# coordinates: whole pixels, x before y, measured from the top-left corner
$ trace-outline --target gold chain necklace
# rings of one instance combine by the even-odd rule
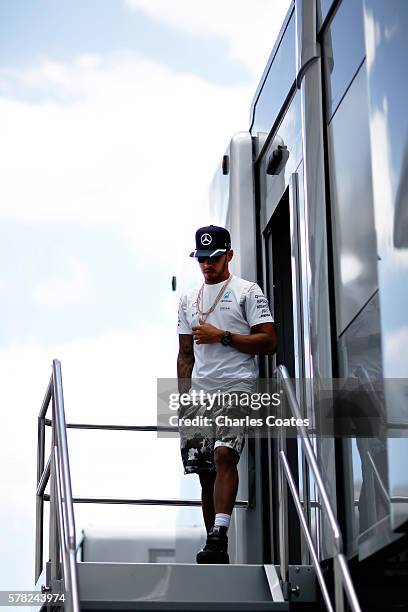
[[[202,317],[203,322],[207,322],[206,321],[209,315],[213,312],[221,297],[229,283],[232,277],[231,273],[227,280],[221,288],[214,301],[212,305],[208,311],[203,311],[204,305],[203,298],[205,282],[201,287],[198,293],[197,300],[197,309],[199,313]],[[201,301],[201,306],[200,304]]]

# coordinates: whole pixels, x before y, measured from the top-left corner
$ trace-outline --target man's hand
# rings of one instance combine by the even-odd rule
[[[198,325],[192,327],[194,341],[198,344],[204,344],[219,343],[225,332],[212,325],[208,323],[204,323],[201,318]]]

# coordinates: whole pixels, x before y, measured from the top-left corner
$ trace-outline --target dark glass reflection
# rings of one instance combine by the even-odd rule
[[[337,329],[339,335],[361,309],[378,287],[377,272],[377,251],[373,204],[372,182],[369,127],[367,114],[366,69],[363,65],[339,107],[328,128],[329,161],[330,167],[330,189],[332,217],[336,299]]]
[[[341,4],[324,33],[323,44],[326,90],[326,105],[327,121],[329,121],[365,56],[364,27],[363,21],[362,0],[344,0]]]
[[[339,374],[344,379],[343,390],[337,416],[350,418],[358,435],[351,449],[352,455],[349,460],[353,485],[351,495],[345,501],[348,523],[347,543],[349,552],[355,552],[357,535],[361,546],[373,553],[370,531],[389,514],[389,503],[384,495],[379,479],[387,492],[388,488],[386,442],[386,420],[385,411],[380,328],[379,299],[378,291],[341,337],[338,344],[339,366]],[[357,501],[357,515],[355,515],[354,500]]]
[[[254,109],[254,119],[251,133],[255,135],[261,132],[268,134],[286,98],[295,79],[296,73],[295,28],[295,14],[293,13],[283,36],[260,93]]]

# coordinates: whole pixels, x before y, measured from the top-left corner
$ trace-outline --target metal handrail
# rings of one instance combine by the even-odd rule
[[[296,396],[287,368],[281,365],[276,368],[274,374],[281,379],[285,390],[285,394],[292,414],[296,420],[296,426],[299,433],[304,455],[313,474],[320,496],[323,508],[326,511],[335,547],[334,564],[336,610],[344,612],[343,587],[346,593],[352,612],[361,612],[361,610],[348,567],[343,551],[343,543],[340,528],[331,503],[317,460],[313,447],[306,429],[302,423],[302,417]],[[280,473],[287,481],[295,503],[296,508],[317,575],[327,609],[333,612],[333,608],[319,563],[309,528],[300,502],[300,498],[283,449],[283,427],[281,430],[279,460],[280,458]],[[287,532],[286,517],[284,516],[286,503],[281,501],[280,506],[280,520],[283,530],[283,540],[287,542]],[[281,559],[281,578],[285,582],[287,574],[287,556],[283,550],[283,565]],[[281,487],[281,493],[286,499],[287,495],[287,487]]]
[[[171,499],[140,498],[90,497],[73,497],[73,503],[106,504],[129,505],[149,505],[170,506],[201,507],[202,503],[199,499],[194,500],[181,498]],[[246,509],[249,507],[249,502],[245,500],[237,500],[233,506]],[[50,497],[48,494],[44,494],[44,501],[50,501]]]
[[[76,559],[76,548],[75,525],[66,428],[61,370],[61,365],[58,360],[54,360],[52,366],[52,373],[38,417],[37,478],[36,505],[35,582],[41,576],[43,561],[43,527],[44,501],[46,496],[44,492],[49,480],[51,495],[47,497],[51,501],[50,520],[50,543],[51,581],[59,582],[61,573],[66,599],[65,606],[68,612],[80,612],[80,608]],[[52,451],[44,469],[45,439],[45,417],[51,401],[53,416],[52,425]],[[60,551],[62,558],[62,565],[60,568]]]
[[[67,423],[65,428],[80,429],[107,430],[124,431],[133,431],[164,432],[171,432],[178,433],[179,431],[178,427],[151,425],[131,425],[109,424],[99,424],[77,423]],[[52,426],[52,420],[48,419],[45,419],[45,426]]]
[[[65,556],[66,563],[63,567],[65,584],[70,599],[71,609],[75,612],[80,612],[77,569],[76,562],[76,541],[75,524],[71,481],[68,448],[62,382],[61,363],[57,360],[53,360],[53,415],[56,421],[57,446],[54,450],[57,460],[55,464],[58,486],[58,472],[61,482],[61,491],[57,491],[57,498],[60,503],[60,493],[62,493],[62,518],[64,522],[64,531],[65,539],[63,540],[60,533],[60,544],[64,546],[66,557]]]
[[[68,568],[67,570],[69,564],[67,548],[65,545],[67,537],[65,521],[64,520],[64,512],[62,498],[63,500],[63,490],[60,471],[57,467],[60,461],[58,451],[58,447],[54,445],[54,450],[52,458],[53,468],[55,475],[57,496],[57,513],[58,525],[60,536],[60,544],[62,543],[61,549],[63,578],[65,583],[66,590],[71,590],[70,574]]]
[[[144,499],[126,498],[88,497],[75,497],[72,502],[77,503],[115,504],[132,505],[161,505],[176,506],[201,507],[201,500],[192,500],[180,498],[172,499],[142,498]],[[101,424],[75,423],[67,423],[65,428],[81,429],[125,431],[168,432],[178,432],[178,427],[171,427],[152,425],[139,425]],[[234,507],[249,508],[249,500],[236,500]],[[52,426],[52,420],[46,418],[44,422],[46,426]],[[49,501],[49,496],[45,493],[44,496],[44,501]],[[43,494],[45,486],[41,489]]]

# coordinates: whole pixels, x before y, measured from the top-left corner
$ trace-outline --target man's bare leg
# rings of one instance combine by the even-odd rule
[[[227,447],[220,446],[215,449],[214,454],[214,462],[216,466],[216,477],[214,485],[214,499],[215,513],[222,513],[231,515],[233,510],[238,488],[239,481],[236,460],[234,451]]]
[[[234,451],[226,447],[217,447],[214,452],[214,461],[216,468],[216,476],[213,482],[213,505],[208,500],[208,505],[203,504],[203,511],[207,529],[208,534],[206,544],[202,550],[198,552],[196,559],[198,564],[208,563],[229,564],[228,548],[227,525],[217,525],[211,533],[208,532],[214,525],[216,518],[216,514],[218,520],[224,519],[229,521],[229,518],[221,515],[227,515],[231,516],[234,505],[238,487],[238,475]],[[200,478],[203,488],[203,500],[204,498],[204,490],[209,494],[210,492],[210,484],[205,490],[203,485],[203,480]]]
[[[214,495],[214,484],[216,476],[216,471],[211,472],[201,472],[199,476],[202,489],[202,493],[201,497],[203,517],[207,532],[208,533],[214,524],[215,518]]]

